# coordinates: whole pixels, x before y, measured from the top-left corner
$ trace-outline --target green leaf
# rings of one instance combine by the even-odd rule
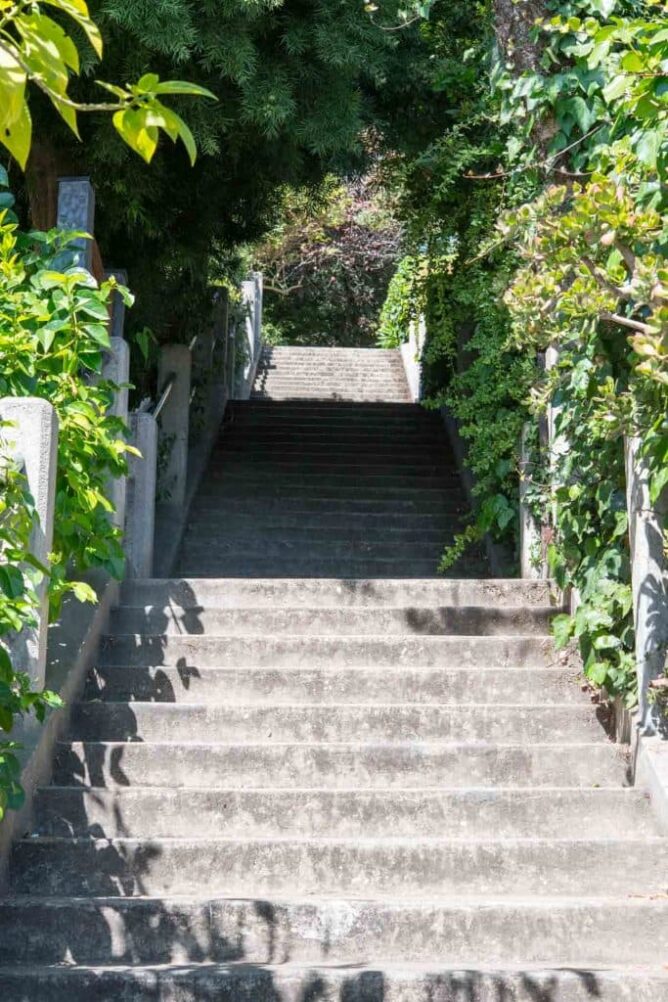
[[[551,624],[553,634],[555,638],[556,647],[560,649],[566,646],[569,642],[573,633],[573,620],[571,616],[567,614],[561,614],[554,617]]]
[[[158,131],[156,127],[147,125],[147,110],[130,108],[114,113],[113,124],[125,142],[149,164],[157,148],[158,140]]]
[[[656,168],[662,145],[666,138],[663,130],[655,129],[657,130],[646,131],[642,133],[635,147],[638,158],[642,163],[651,168]]]
[[[32,118],[25,102],[18,117],[13,120],[11,124],[5,124],[4,128],[0,129],[0,141],[6,147],[22,168],[25,168],[30,151],[32,136]]]
[[[25,91],[27,76],[19,61],[17,50],[4,42],[0,49],[0,139],[4,129],[10,126],[21,118],[25,107]],[[7,184],[6,175],[3,184]]]
[[[153,91],[157,94],[164,94],[186,95],[206,97],[218,101],[216,95],[206,88],[196,84],[185,81],[164,81],[157,84]]]
[[[55,7],[75,20],[83,30],[97,55],[101,58],[103,53],[103,41],[99,29],[91,17],[85,0],[43,0],[43,2]]]

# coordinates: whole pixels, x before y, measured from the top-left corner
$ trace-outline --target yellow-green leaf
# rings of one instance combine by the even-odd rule
[[[97,26],[90,16],[87,4],[82,0],[42,0],[46,3],[60,10],[70,16],[80,25],[98,56],[102,57],[103,49],[102,36]]]
[[[27,75],[9,45],[3,41],[0,45],[0,127],[5,127],[20,117],[25,99],[25,90]]]
[[[128,108],[115,113],[113,117],[113,124],[125,142],[143,158],[147,163],[151,161],[157,147],[158,139],[158,128],[147,124],[147,110]]]
[[[23,169],[26,164],[31,147],[32,131],[32,120],[26,103],[24,101],[19,116],[10,124],[5,124],[4,128],[0,129],[0,140]]]

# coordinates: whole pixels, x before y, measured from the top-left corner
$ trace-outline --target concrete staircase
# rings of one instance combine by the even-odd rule
[[[451,540],[467,507],[455,463],[440,417],[411,402],[399,352],[361,349],[278,348],[265,350],[251,401],[233,403],[205,479],[194,502],[178,568],[180,576],[338,578],[422,577],[434,575],[446,543]],[[458,577],[485,576],[485,562],[470,554],[451,572]]]
[[[605,713],[582,692],[577,667],[552,649],[548,619],[558,608],[547,582],[410,578],[409,536],[399,562],[391,563],[402,532],[437,534],[453,525],[443,486],[396,500],[363,484],[359,498],[312,485],[306,459],[308,434],[332,460],[346,443],[365,446],[363,467],[398,463],[393,447],[407,435],[409,452],[426,432],[433,449],[437,429],[409,407],[382,438],[389,414],[366,409],[320,424],[306,402],[294,422],[294,404],[252,402],[239,410],[203,488],[194,525],[203,545],[181,558],[208,577],[128,582],[81,702],[72,707],[70,731],[60,742],[52,785],[38,792],[33,828],[13,849],[8,892],[0,901],[0,999],[10,1002],[586,1002],[668,1002],[668,848],[642,792],[628,787],[628,753],[607,738]],[[306,525],[320,541],[344,536],[353,517],[360,539],[393,540],[390,556],[331,555],[323,541],[316,555],[303,540],[291,566],[306,576],[280,573],[289,556],[270,541],[295,540]],[[288,426],[302,472],[287,490],[278,470],[265,480],[223,481],[237,442],[248,468],[291,454]],[[385,560],[405,577],[326,576],[335,568],[358,570]],[[234,536],[233,560],[219,551],[216,538]],[[254,518],[262,544],[242,555],[240,539],[252,546]],[[272,578],[254,576],[267,567],[277,568]],[[372,425],[377,453],[365,436]]]
[[[264,349],[259,363],[252,397],[256,399],[290,400],[303,399],[391,402],[408,403],[411,399],[399,351],[339,348],[277,347]]]

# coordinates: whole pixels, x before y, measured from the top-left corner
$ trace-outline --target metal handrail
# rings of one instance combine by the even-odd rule
[[[177,378],[177,372],[172,372],[167,377],[158,401],[153,409],[152,414],[155,419],[157,419],[167,402],[169,398]]]

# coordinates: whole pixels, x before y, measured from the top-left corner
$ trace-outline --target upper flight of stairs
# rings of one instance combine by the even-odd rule
[[[458,528],[467,504],[441,418],[410,402],[399,352],[358,349],[283,349],[266,351],[264,358],[272,367],[268,378],[260,371],[253,400],[233,403],[206,476],[193,505],[177,571],[183,576],[242,577],[417,577],[434,575],[444,548]],[[470,554],[451,572],[457,576],[485,575],[485,565],[478,556]]]
[[[400,353],[396,351],[343,348],[276,347],[263,349],[252,394],[252,398],[279,400],[306,399],[409,403],[411,399]]]
[[[642,791],[629,787],[629,753],[608,739],[606,712],[584,693],[577,664],[553,648],[548,621],[561,608],[548,582],[474,580],[470,561],[457,581],[433,575],[444,542],[456,529],[464,502],[438,420],[405,402],[290,400],[237,403],[201,487],[181,557],[181,579],[128,582],[68,731],[59,743],[52,785],[38,791],[32,829],[13,847],[7,892],[0,900],[0,1001],[5,1002],[668,1002],[668,847]]]

